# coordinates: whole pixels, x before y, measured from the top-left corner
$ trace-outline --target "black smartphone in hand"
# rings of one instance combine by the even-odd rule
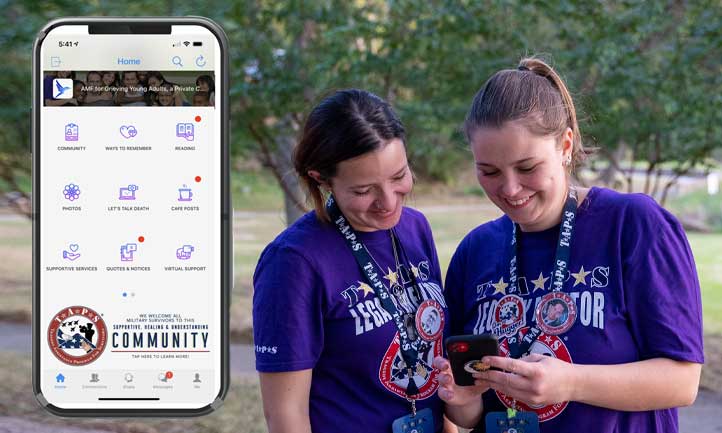
[[[480,360],[485,356],[497,356],[499,348],[498,341],[494,335],[488,334],[482,334],[480,335],[465,335],[453,336],[446,339],[446,348],[455,382],[458,386],[470,386],[474,385],[474,379],[471,373],[486,371],[491,367]]]

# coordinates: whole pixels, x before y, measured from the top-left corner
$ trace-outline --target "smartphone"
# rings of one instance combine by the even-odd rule
[[[39,403],[52,413],[62,416],[189,416],[209,413],[221,404],[228,388],[228,306],[231,277],[230,209],[228,149],[228,43],[222,28],[206,18],[76,18],[53,21],[40,31],[33,49],[33,388]]]
[[[454,336],[447,338],[445,344],[455,382],[458,386],[469,386],[474,385],[473,373],[489,370],[490,366],[481,362],[481,359],[485,356],[498,356],[498,340],[494,335],[488,334],[481,334],[479,335],[466,335]]]

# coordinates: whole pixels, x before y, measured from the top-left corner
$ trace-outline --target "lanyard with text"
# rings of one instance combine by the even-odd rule
[[[564,280],[566,276],[570,257],[572,236],[574,227],[578,200],[576,188],[571,187],[563,209],[562,218],[556,250],[552,280],[552,292],[544,296],[537,306],[535,313],[536,325],[530,328],[522,338],[520,333],[507,339],[512,358],[518,358],[526,354],[539,336],[543,332],[549,335],[559,335],[565,333],[573,326],[577,316],[576,305],[572,297],[562,292]],[[517,273],[517,266],[521,267],[519,252],[519,229],[514,223],[512,235],[513,255],[510,261],[510,293],[519,293]]]
[[[396,306],[387,288],[378,276],[383,274],[362,242],[358,241],[358,236],[336,204],[333,196],[329,196],[326,205],[326,209],[333,223],[349,246],[367,281],[380,301],[383,308],[392,316],[397,327],[400,341],[400,351],[407,368],[409,381],[406,391],[407,397],[412,398],[420,392],[415,382],[413,373],[417,366],[418,360],[418,354],[413,345],[404,322],[403,314]]]

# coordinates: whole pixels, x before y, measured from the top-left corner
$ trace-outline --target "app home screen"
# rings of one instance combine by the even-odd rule
[[[216,85],[221,75],[215,64],[220,55],[218,43],[210,32],[200,27],[174,26],[172,35],[89,35],[80,27],[49,34],[41,49],[42,79],[40,93],[39,276],[41,325],[40,380],[43,397],[60,408],[198,408],[210,404],[220,392],[220,227],[220,118]]]

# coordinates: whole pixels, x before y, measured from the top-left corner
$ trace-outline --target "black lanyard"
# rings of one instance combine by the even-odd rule
[[[384,283],[379,279],[379,275],[383,275],[383,271],[378,266],[362,242],[359,241],[358,236],[338,207],[332,195],[328,197],[326,204],[326,209],[332,221],[346,242],[363,273],[365,278],[374,291],[382,306],[393,318],[399,334],[401,355],[406,365],[409,380],[406,391],[408,398],[417,395],[419,391],[413,377],[418,363],[418,351],[413,346],[404,322],[404,315],[397,307]],[[412,272],[411,278],[415,287],[418,287],[416,279]],[[405,257],[405,252],[401,250]]]
[[[571,187],[564,205],[561,224],[558,238],[552,277],[552,292],[558,292],[562,290],[569,262],[571,250],[571,241],[575,222],[578,199],[576,189]],[[523,338],[519,338],[518,334],[507,339],[512,358],[518,358],[526,354],[542,332],[538,323],[527,331]],[[509,294],[519,293],[517,273],[517,267],[521,267],[519,252],[519,234],[520,230],[514,222],[512,232],[512,241],[513,253],[510,263],[510,283]]]

